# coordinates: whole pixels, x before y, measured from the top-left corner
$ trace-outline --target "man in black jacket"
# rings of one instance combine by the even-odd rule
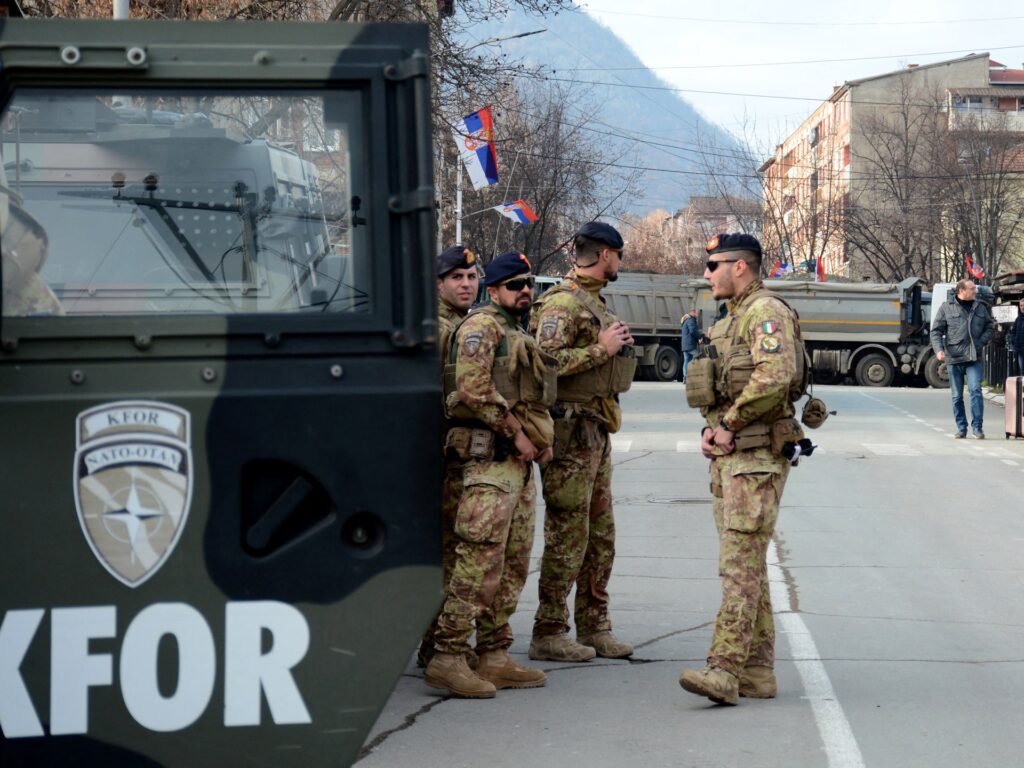
[[[1017,359],[1018,367],[1018,375],[1024,375],[1024,297],[1019,301],[1019,311],[1010,334],[1011,342]]]
[[[983,423],[983,398],[981,388],[982,367],[981,352],[994,334],[995,326],[989,307],[977,299],[977,287],[973,281],[967,279],[957,282],[955,295],[940,306],[931,327],[931,341],[938,360],[946,362],[951,387],[953,411],[957,427],[957,438],[966,438],[967,422],[963,399],[963,386],[966,379],[971,402],[971,428],[975,438],[984,440]]]

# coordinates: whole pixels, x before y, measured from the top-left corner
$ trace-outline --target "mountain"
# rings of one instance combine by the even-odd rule
[[[646,67],[630,47],[612,31],[578,9],[542,17],[520,11],[475,24],[466,30],[465,41],[470,45],[540,29],[546,32],[518,39],[502,40],[500,50],[511,61],[520,60],[528,66],[539,66],[549,81],[585,91],[585,101],[598,107],[598,113],[579,116],[593,125],[595,139],[609,147],[610,154],[626,148],[627,154],[618,163],[656,169],[645,173],[641,184],[646,194],[627,206],[632,213],[643,213],[659,207],[671,212],[684,205],[691,194],[714,194],[704,185],[704,171],[697,149],[698,138],[718,156],[711,158],[719,165],[730,163],[727,172],[736,170],[728,156],[743,151],[737,139],[702,116],[691,104],[671,90],[655,90],[671,86]],[[607,134],[624,134],[626,139]]]

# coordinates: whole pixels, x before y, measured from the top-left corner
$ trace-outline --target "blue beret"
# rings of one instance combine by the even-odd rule
[[[618,231],[610,225],[602,222],[593,221],[582,225],[576,233],[576,237],[582,236],[602,242],[614,249],[621,250],[624,248],[624,242],[622,237]]]
[[[486,266],[484,286],[495,286],[517,275],[530,273],[532,268],[530,263],[524,254],[517,252],[510,252],[499,255]]]
[[[762,250],[759,241],[751,235],[743,233],[726,233],[712,236],[706,243],[706,251],[709,256],[719,253],[737,251],[748,251],[756,253],[758,257],[762,257]]]
[[[437,258],[437,277],[442,277],[448,273],[456,269],[466,269],[474,266],[477,258],[474,252],[467,247],[461,245],[457,245],[449,248],[442,252]]]

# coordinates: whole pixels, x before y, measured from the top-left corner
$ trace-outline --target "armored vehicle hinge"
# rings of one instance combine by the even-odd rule
[[[409,57],[396,64],[392,63],[386,65],[383,71],[386,78],[393,81],[403,81],[411,78],[426,77],[429,72],[429,57],[423,52],[417,50]]]
[[[397,214],[407,214],[426,209],[433,210],[435,202],[433,187],[420,187],[413,191],[399,195],[394,195],[389,198],[388,205],[390,212]]]

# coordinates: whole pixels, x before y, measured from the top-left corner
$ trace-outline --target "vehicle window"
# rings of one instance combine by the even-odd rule
[[[361,126],[362,94],[357,91],[286,94],[209,91],[148,91],[123,94],[57,90],[18,91],[3,114],[3,164],[14,219],[43,240],[40,255],[14,267],[24,281],[41,279],[68,314],[370,312],[374,306],[366,225],[358,210],[364,175]],[[3,314],[32,314],[16,301],[6,301]],[[14,249],[10,228],[5,233],[5,272]]]

